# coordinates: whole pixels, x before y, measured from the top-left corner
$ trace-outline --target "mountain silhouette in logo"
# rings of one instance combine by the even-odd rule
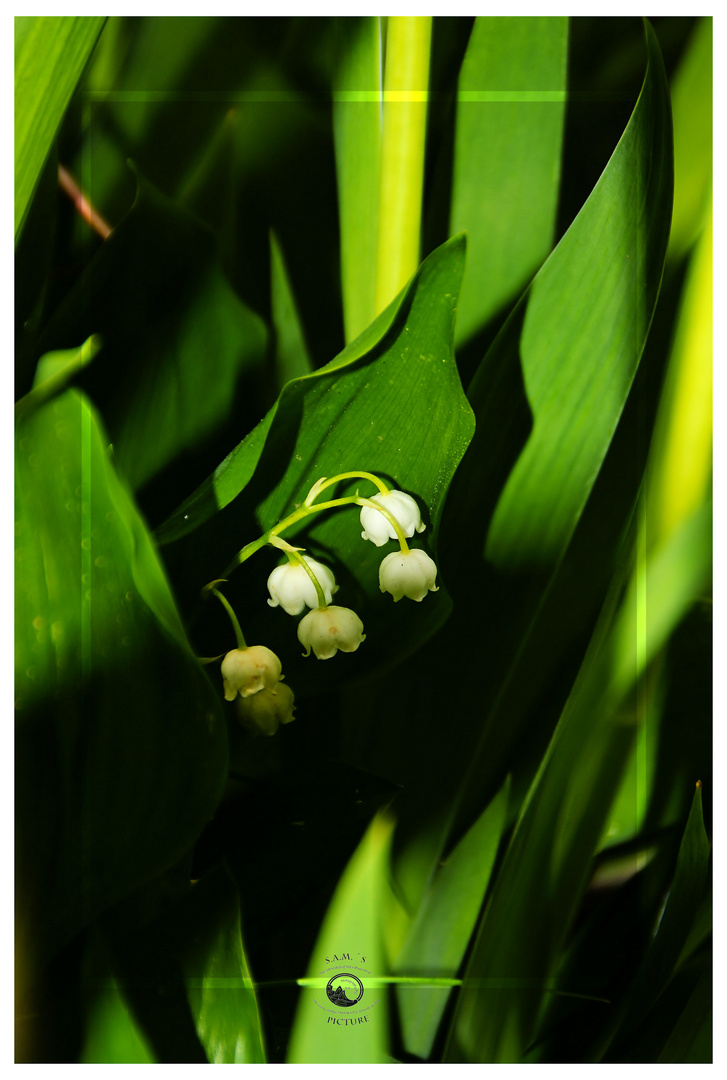
[[[355,1004],[355,1001],[349,1000],[343,986],[337,986],[339,987],[329,989],[328,994],[329,1000],[334,1004],[340,1007],[349,1007]]]

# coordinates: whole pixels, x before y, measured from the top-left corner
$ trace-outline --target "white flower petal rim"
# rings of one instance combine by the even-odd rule
[[[412,549],[406,553],[394,552],[386,556],[382,561],[379,571],[380,591],[392,593],[395,602],[405,596],[420,603],[428,592],[439,591],[435,583],[437,572],[436,564],[427,553],[420,549]]]
[[[289,562],[274,569],[268,578],[268,588],[270,595],[268,603],[271,607],[280,606],[289,614],[294,616],[300,614],[306,606],[316,608],[319,602],[315,587],[304,567],[297,563]],[[308,556],[302,556],[317,578],[322,589],[327,603],[331,601],[333,595],[338,589],[333,572],[327,567]]]
[[[312,610],[300,622],[298,628],[298,639],[306,650],[304,656],[310,656],[311,649],[319,660],[333,657],[337,651],[350,652],[356,651],[365,638],[362,622],[356,613],[350,609],[334,605]]]
[[[371,501],[380,505],[390,513],[398,523],[407,538],[423,531],[426,527],[422,522],[420,509],[415,499],[406,493],[398,490],[391,490],[386,494],[380,493],[372,497]],[[395,529],[385,516],[371,506],[361,507],[360,519],[363,529],[361,538],[372,541],[378,548],[392,539],[398,539]]]

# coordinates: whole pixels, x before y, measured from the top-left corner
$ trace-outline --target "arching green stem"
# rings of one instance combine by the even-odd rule
[[[246,642],[238,620],[234,611],[226,597],[213,585],[210,585],[205,588],[204,592],[210,593],[218,598],[225,608],[232,623],[236,638],[238,649],[243,650],[247,648]]]
[[[354,495],[326,501],[313,505],[303,505],[281,521],[266,533],[240,550],[225,571],[225,577],[263,546],[271,542],[271,538],[278,536],[293,525],[320,511],[351,505],[368,506],[382,514],[389,522],[394,530],[402,551],[405,555],[410,550],[400,524],[392,514],[382,506],[370,499]]]
[[[373,474],[366,472],[345,472],[332,477],[323,477],[313,485],[304,502],[304,506],[310,506],[321,492],[332,486],[338,482],[345,479],[358,478],[370,480],[379,490],[381,494],[388,495],[390,490],[387,486],[380,478]]]

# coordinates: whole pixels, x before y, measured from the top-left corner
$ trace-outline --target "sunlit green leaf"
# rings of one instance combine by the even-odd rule
[[[76,85],[105,22],[105,17],[16,16],[15,21],[15,239],[17,243],[26,214],[46,159]]]
[[[681,257],[698,236],[703,225],[712,189],[712,151],[713,49],[712,16],[699,19],[691,34],[687,48],[673,79],[672,92],[672,105],[674,121],[675,187],[674,209],[669,254],[676,258]]]
[[[380,813],[374,820],[353,856],[336,889],[312,953],[306,979],[315,980],[315,985],[302,987],[287,1057],[288,1063],[299,1064],[360,1063],[386,1063],[389,1049],[387,989],[376,980],[386,975],[381,919],[389,889],[388,864],[392,822]],[[326,984],[339,970],[352,972],[364,985],[361,1010],[343,1009],[331,1003],[326,994]],[[333,961],[333,956],[340,957],[342,953],[347,953],[347,959]]]
[[[506,785],[460,842],[430,883],[408,933],[404,947],[392,968],[396,974],[440,977],[455,976],[460,967],[480,911],[499,845],[506,811],[508,790]],[[449,998],[450,990],[422,986],[398,987],[397,992],[404,1043],[408,1051],[423,1059],[429,1057],[439,1024]]]
[[[568,20],[564,17],[477,17],[459,75],[450,232],[468,231],[468,267],[458,312],[457,341],[462,342],[484,327],[505,303],[515,298],[549,253],[555,229],[566,96],[566,63]]]

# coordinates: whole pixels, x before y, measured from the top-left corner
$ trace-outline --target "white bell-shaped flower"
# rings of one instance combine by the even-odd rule
[[[418,504],[413,497],[401,491],[391,490],[387,494],[379,493],[370,500],[384,507],[397,521],[406,537],[412,537],[415,531],[419,533],[425,530]],[[361,508],[360,519],[363,528],[362,539],[370,540],[377,546],[382,546],[390,539],[397,539],[396,533],[392,525],[385,516],[372,507],[365,506]]]
[[[387,555],[381,562],[379,574],[380,591],[392,593],[395,602],[405,596],[416,601],[421,601],[429,591],[439,591],[435,585],[437,566],[427,553],[419,549],[413,549],[405,553],[398,551]]]
[[[302,565],[296,562],[278,566],[268,577],[268,587],[271,596],[267,603],[272,607],[280,605],[289,615],[298,615],[305,607],[316,608],[319,602],[314,584]],[[332,570],[308,556],[301,556],[311,569],[318,580],[328,604],[338,588]]]
[[[324,608],[317,608],[308,613],[300,622],[298,628],[298,639],[306,649],[305,656],[309,656],[312,649],[318,659],[326,659],[334,656],[337,651],[355,652],[365,637],[361,620],[353,610],[338,606],[328,606]]]
[[[294,721],[294,696],[289,687],[279,681],[273,689],[264,689],[249,697],[238,699],[237,706],[238,719],[242,726],[251,733],[269,736],[274,735],[280,725]]]
[[[273,689],[281,677],[282,666],[278,656],[265,646],[259,645],[228,651],[222,662],[221,669],[226,700],[234,700],[238,693],[244,698],[257,694],[264,689]]]

